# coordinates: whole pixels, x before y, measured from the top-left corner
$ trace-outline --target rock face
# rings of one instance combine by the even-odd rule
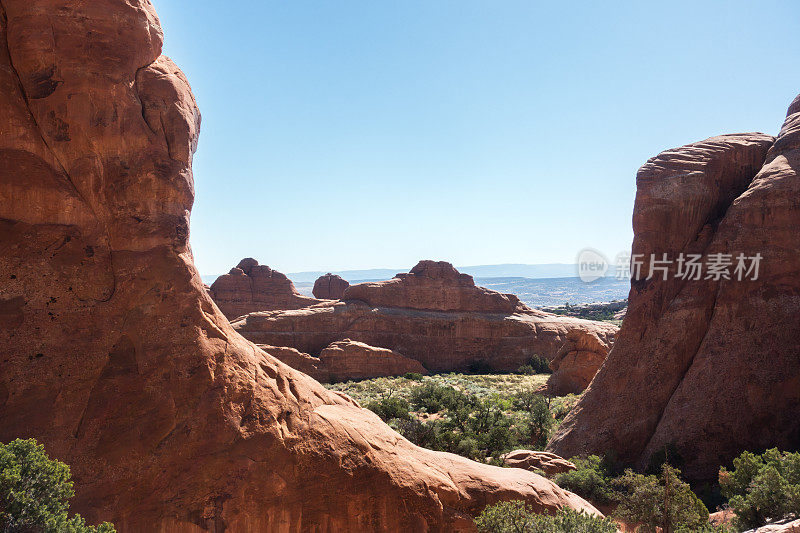
[[[546,388],[548,395],[561,396],[569,394],[577,394],[585,390],[605,360],[611,345],[595,333],[573,330],[567,334],[567,339],[549,365],[553,371],[547,382]]]
[[[566,506],[594,511],[588,503],[527,471],[497,468],[416,447],[345,396],[330,393],[312,379],[284,365],[238,335],[205,292],[188,245],[189,214],[193,200],[191,161],[201,119],[184,76],[161,52],[162,32],[149,0],[73,2],[50,0],[1,0],[0,5],[0,257],[0,441],[34,436],[52,456],[71,465],[77,494],[71,507],[91,521],[113,520],[119,532],[328,531],[469,531],[471,516],[500,499],[523,498],[541,511]]]
[[[332,343],[346,338],[395,351],[418,361],[430,372],[476,370],[515,371],[536,354],[552,359],[568,338],[579,340],[586,334],[610,346],[617,329],[614,325],[559,316],[529,309],[514,297],[475,286],[470,276],[459,274],[449,263],[422,261],[409,273],[387,281],[354,285],[346,290],[342,301],[330,302],[299,310],[252,313],[233,322],[235,329],[254,343],[290,347],[318,357],[322,350]],[[597,357],[605,358],[607,347]]]
[[[408,373],[427,374],[427,370],[417,361],[391,350],[370,346],[366,344],[347,339],[332,343],[321,351],[318,358],[292,348],[261,345],[259,347],[290,366],[307,374],[320,382],[333,382],[402,375]]]
[[[218,277],[209,289],[209,293],[214,301],[226,317],[233,319],[251,312],[282,309],[297,309],[321,302],[318,300],[301,295],[287,276],[264,265],[259,265],[255,259],[245,258],[227,274]]]
[[[551,453],[539,451],[527,450],[522,449],[510,452],[503,457],[505,464],[510,467],[521,468],[528,470],[539,470],[545,473],[546,477],[552,477],[558,474],[572,470],[576,470],[576,466],[571,462]]]
[[[633,252],[647,258],[639,276],[634,273],[627,314],[613,349],[583,397],[553,438],[548,448],[563,457],[614,450],[622,460],[643,467],[654,453],[672,445],[682,457],[684,473],[695,479],[715,479],[718,468],[744,450],[800,448],[800,336],[795,325],[800,308],[800,203],[796,200],[800,194],[800,97],[792,105],[777,140],[762,134],[725,135],[662,153],[643,166],[637,175]],[[675,279],[677,265],[673,265],[665,282],[661,273],[649,280],[649,254],[676,256],[680,252],[700,254],[705,265],[717,254],[732,254],[731,279],[709,280],[705,269],[700,280]],[[757,281],[750,275],[739,281],[734,271],[738,254],[763,256]]]
[[[472,276],[459,273],[449,262],[421,261],[407,274],[399,274],[391,280],[359,284],[348,288],[343,295],[343,300],[360,300],[373,307],[389,307],[404,308],[427,311],[498,313],[511,314],[519,310],[527,309],[514,295],[506,294],[475,286]]]
[[[342,298],[346,289],[350,286],[349,282],[337,275],[328,273],[316,279],[312,292],[315,298],[322,299],[330,299],[337,300]]]

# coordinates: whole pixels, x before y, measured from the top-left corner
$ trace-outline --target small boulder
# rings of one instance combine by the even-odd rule
[[[316,280],[312,292],[315,298],[322,299],[327,299],[338,300],[342,298],[346,289],[350,286],[349,282],[337,275],[331,273],[327,273]]]
[[[407,357],[393,350],[371,346],[364,343],[345,339],[332,343],[321,351],[319,358],[329,374],[331,381],[340,381],[364,379],[379,377],[397,376],[409,373],[427,374],[428,372],[419,361]]]
[[[510,452],[502,457],[506,465],[515,468],[520,468],[528,470],[539,470],[545,473],[546,477],[552,477],[558,474],[577,469],[575,465],[559,456],[549,452],[521,449]]]

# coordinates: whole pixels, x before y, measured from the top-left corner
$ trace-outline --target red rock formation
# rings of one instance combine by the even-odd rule
[[[703,264],[716,253],[736,254],[763,255],[758,279],[737,280],[731,266],[732,280],[674,280],[675,266],[665,282],[660,274],[647,281],[649,260],[632,284],[628,311],[614,347],[577,407],[564,421],[548,448],[565,457],[587,452],[615,451],[620,458],[643,467],[653,454],[672,444],[681,456],[686,474],[695,479],[715,479],[718,467],[745,450],[800,448],[800,339],[795,324],[800,308],[800,233],[796,232],[800,221],[800,181],[796,172],[800,164],[800,98],[793,103],[778,139],[759,134],[726,135],[662,153],[643,166],[637,177],[638,192],[634,209],[634,254],[667,253],[674,259],[680,252],[702,254]]]
[[[558,474],[573,470],[577,468],[573,463],[562,458],[554,454],[547,452],[522,449],[513,451],[503,456],[504,465],[515,468],[522,468],[528,470],[538,470],[544,472],[547,477],[552,477]]]
[[[305,373],[321,382],[333,382],[402,375],[408,373],[428,374],[427,370],[417,361],[391,350],[375,347],[348,339],[332,343],[321,351],[318,358],[292,348],[263,345],[258,346],[290,366]]]
[[[449,263],[422,261],[407,275],[400,274],[392,280],[354,285],[346,290],[343,300],[297,310],[253,313],[234,321],[234,328],[255,343],[290,347],[315,356],[331,343],[346,338],[395,351],[420,362],[431,372],[460,371],[482,368],[498,371],[515,371],[535,354],[553,359],[570,334],[574,340],[590,334],[604,346],[610,345],[617,330],[614,325],[560,316],[529,309],[512,296],[475,286],[470,276],[459,274]],[[604,347],[598,357],[604,358],[608,349]]]
[[[227,274],[218,277],[209,289],[211,297],[226,317],[232,320],[251,312],[260,311],[304,308],[321,301],[301,295],[287,276],[264,265],[259,265],[255,259],[245,258]]]
[[[346,289],[350,286],[349,282],[337,275],[327,273],[317,279],[312,290],[313,297],[320,299],[332,299],[337,300],[342,298]]]
[[[545,387],[548,394],[556,396],[579,393],[585,390],[605,360],[611,345],[592,332],[573,330],[567,334],[567,340],[550,363],[553,372],[549,378]]]
[[[340,381],[364,379],[373,377],[396,376],[411,373],[428,374],[427,370],[417,361],[391,350],[371,346],[363,343],[346,339],[331,344],[320,352],[320,359],[329,373],[331,381]]]
[[[416,447],[345,396],[328,393],[319,383],[276,360],[239,336],[205,293],[188,245],[189,213],[193,199],[191,160],[200,119],[186,79],[161,53],[162,33],[149,0],[70,2],[65,0],[0,0],[0,322],[0,442],[19,437],[37,437],[52,456],[71,464],[77,492],[72,507],[92,521],[113,520],[119,531],[197,532],[202,531],[468,531],[469,517],[499,499],[523,498],[542,511],[564,506],[594,510],[586,502],[527,471],[497,468]]]
[[[343,295],[342,300],[360,300],[374,307],[393,307],[432,311],[454,311],[509,314],[527,309],[514,295],[506,294],[475,286],[472,276],[459,273],[450,263],[422,260],[407,274],[399,274],[391,280],[359,284],[349,287]]]

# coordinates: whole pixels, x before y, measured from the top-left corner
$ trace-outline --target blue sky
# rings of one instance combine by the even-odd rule
[[[456,265],[573,262],[579,250],[589,245],[612,256],[629,249],[636,169],[659,151],[723,133],[747,131],[777,132],[789,103],[800,90],[800,20],[796,2],[654,2],[412,1],[261,1],[153,0],[165,30],[165,52],[181,66],[191,83],[203,115],[203,128],[194,166],[197,196],[193,213],[191,241],[197,264],[203,274],[223,273],[247,255],[284,272],[380,267],[407,268],[424,258],[452,261]]]

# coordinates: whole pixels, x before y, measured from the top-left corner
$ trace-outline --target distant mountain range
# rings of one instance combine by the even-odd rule
[[[465,266],[456,267],[460,272],[469,274],[476,278],[520,278],[537,279],[577,277],[577,264],[552,263],[550,264],[508,264]],[[393,278],[397,273],[408,272],[412,268],[380,268],[356,270],[331,271],[352,283],[367,280],[381,280]],[[286,274],[295,284],[312,283],[318,278],[330,271],[301,271]],[[202,275],[203,281],[210,285],[220,274]]]
[[[467,266],[456,267],[460,272],[469,274],[476,278],[521,278],[536,279],[577,277],[577,264],[553,263],[551,264],[506,264]],[[332,271],[333,274],[337,274],[351,283],[368,280],[381,280],[393,278],[397,273],[408,272],[412,267],[405,268],[380,268],[357,270],[348,270]],[[329,271],[305,271],[285,274],[296,284],[312,282]],[[203,281],[210,285],[220,274],[202,276]]]

